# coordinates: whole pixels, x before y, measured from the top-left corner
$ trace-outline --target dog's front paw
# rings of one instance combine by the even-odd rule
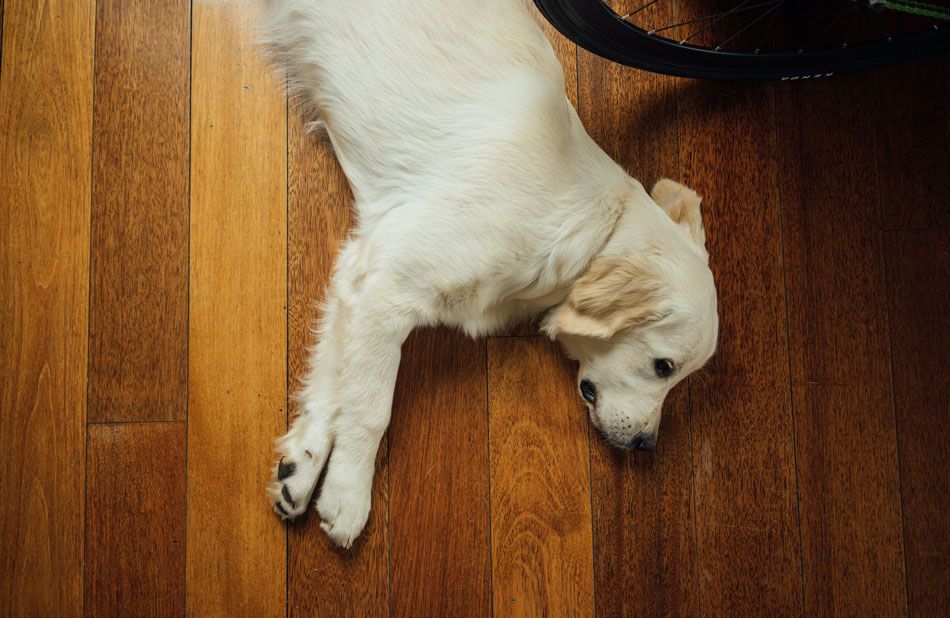
[[[328,473],[316,505],[322,521],[321,527],[336,544],[344,548],[350,548],[365,526],[371,509],[372,476],[367,482],[353,478],[346,480],[337,478],[333,473],[331,461],[331,469]]]
[[[316,478],[311,466],[288,460],[286,457],[282,457],[274,470],[272,480],[267,488],[267,494],[275,511],[284,519],[291,519],[300,515],[305,511],[316,482]]]

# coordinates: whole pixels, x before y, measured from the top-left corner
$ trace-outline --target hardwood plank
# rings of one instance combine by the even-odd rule
[[[187,397],[187,336],[188,206],[190,3],[185,0],[98,2],[95,71],[94,146],[90,323],[89,416],[90,420],[184,420]]]
[[[793,381],[808,387],[796,387],[794,396],[803,552],[806,613],[840,615],[903,614],[905,606],[897,450],[890,386],[882,266],[879,200],[873,156],[872,80],[866,76],[802,84],[780,90],[782,123],[779,127],[782,202],[788,296],[789,334]]]
[[[777,207],[774,124],[772,92],[764,85],[681,81],[677,92],[679,120],[678,139],[684,182],[704,196],[703,207],[710,261],[719,294],[720,329],[718,354],[690,382],[690,416],[694,466],[700,609],[701,613],[792,615],[801,614],[800,542],[796,508],[794,445],[791,419],[781,247],[781,219]]]
[[[309,345],[314,343],[311,329],[318,317],[318,301],[322,299],[338,249],[345,236],[349,222],[349,189],[324,135],[306,133],[303,119],[292,110],[290,121],[288,236],[288,295],[289,299],[288,346],[289,373],[294,383],[305,374]],[[370,519],[354,551],[340,552],[319,528],[319,516],[312,510],[289,527],[288,604],[291,615],[343,615],[356,610],[363,616],[388,615],[387,452],[385,441],[380,449]]]
[[[85,615],[90,616],[151,616],[184,614],[185,516],[185,464],[186,426],[184,422],[155,423],[94,424],[89,427],[86,499],[86,538]]]
[[[403,362],[397,383],[390,435],[391,610],[395,616],[439,615],[490,615],[490,574],[487,398],[486,393],[485,340],[472,340],[460,334],[443,330],[425,330],[414,333],[404,347]]]
[[[950,426],[947,421],[950,416],[950,327],[947,320],[948,291],[950,287],[950,230],[925,232],[889,232],[886,237],[887,289],[899,447],[901,471],[908,614],[921,617],[944,615],[950,606],[950,504]]]
[[[495,615],[532,616],[540,614],[582,616],[594,614],[588,420],[575,392],[575,367],[566,361],[555,343],[537,337],[493,339],[488,343],[489,424],[490,446],[493,610]]]
[[[879,91],[875,120],[877,165],[881,179],[880,188],[884,228],[950,228],[950,177],[945,166],[950,159],[950,107],[946,103],[950,98],[950,58],[937,59],[887,69],[879,73]]]
[[[687,615],[697,610],[694,529],[691,507],[691,462],[686,382],[669,396],[665,405],[657,452],[630,454],[613,449],[600,439],[592,440],[592,491],[597,613],[601,615]],[[596,141],[649,189],[661,177],[678,178],[680,166],[677,145],[675,79],[627,68],[580,50],[579,69],[580,116]],[[672,5],[660,3],[647,8],[647,19],[656,20],[668,18]],[[632,11],[634,2],[628,2],[614,10]]]
[[[93,77],[94,3],[90,0],[56,0],[40,3],[23,0],[10,0],[4,5],[0,99],[0,256],[0,308],[6,322],[0,332],[0,452],[3,458],[0,475],[0,604],[5,616],[77,616],[82,610],[83,501],[87,347],[90,168]]]
[[[189,353],[187,610],[199,615],[281,615],[285,614],[286,542],[285,528],[269,507],[263,493],[273,466],[273,440],[286,428],[286,105],[282,85],[273,82],[253,40],[256,11],[252,4],[199,2],[193,6],[191,217]]]

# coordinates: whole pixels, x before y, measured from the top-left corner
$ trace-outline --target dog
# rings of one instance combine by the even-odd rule
[[[592,141],[567,97],[560,64],[524,0],[270,0],[264,20],[265,44],[316,121],[323,125],[352,190],[358,223],[339,253],[325,300],[317,340],[299,396],[299,412],[287,434],[277,442],[280,458],[266,493],[281,518],[296,518],[306,509],[326,463],[325,479],[316,504],[323,530],[340,546],[350,547],[368,520],[377,447],[388,425],[403,341],[418,326],[447,325],[479,337],[542,314],[541,329],[579,363],[578,392],[594,425],[615,447],[648,450],[655,446],[663,400],[673,386],[708,360],[715,350],[718,328],[716,288],[709,268],[698,194],[671,180],[660,180],[649,194]]]

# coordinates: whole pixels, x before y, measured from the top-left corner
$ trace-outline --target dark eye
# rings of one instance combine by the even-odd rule
[[[674,366],[672,361],[668,359],[653,359],[653,368],[655,373],[658,378],[667,378],[674,372]]]
[[[596,403],[596,388],[590,380],[585,379],[580,382],[580,390],[584,399],[593,405]]]

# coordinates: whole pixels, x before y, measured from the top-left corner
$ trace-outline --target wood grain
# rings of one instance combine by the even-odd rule
[[[950,326],[947,319],[948,293],[950,288],[950,231],[921,231],[889,232],[886,237],[887,292],[893,365],[895,405],[897,411],[906,565],[908,614],[920,618],[945,614],[950,604],[950,507],[950,427],[947,421],[950,416]]]
[[[86,537],[85,616],[140,616],[183,615],[185,607],[185,462],[186,427],[184,422],[155,423],[94,424],[89,427],[88,440],[86,503]]]
[[[390,433],[390,501],[392,614],[396,616],[438,615],[457,616],[478,616],[490,614],[488,440],[485,352],[485,340],[476,341],[446,330],[425,330],[414,333],[405,345],[397,384]]]
[[[289,373],[294,384],[305,374],[309,346],[314,343],[311,329],[318,317],[318,303],[323,297],[337,252],[348,228],[350,195],[346,182],[325,135],[306,133],[303,119],[294,111],[292,102],[289,139],[288,272],[288,345]],[[288,604],[291,615],[346,615],[356,607],[364,617],[388,615],[387,449],[384,441],[379,453],[370,519],[355,549],[348,552],[339,551],[319,528],[320,519],[313,509],[289,527]]]
[[[90,169],[93,74],[94,3],[90,0],[52,0],[42,3],[12,0],[4,5],[0,96],[0,256],[0,308],[5,321],[0,333],[0,496],[0,612],[10,616],[78,616],[82,607],[83,499],[87,348]]]
[[[890,386],[883,281],[879,201],[873,155],[872,101],[861,94],[874,90],[868,77],[850,77],[831,82],[804,83],[780,91],[781,188],[788,295],[789,336],[793,381],[805,385],[794,390],[806,612],[810,614],[897,615],[905,611],[897,448]]]
[[[187,399],[187,316],[190,3],[184,0],[98,2],[95,73],[94,144],[90,321],[89,419],[94,420],[159,420],[184,419]]]
[[[891,68],[880,72],[878,76],[879,93],[874,128],[878,171],[880,175],[881,206],[884,228],[950,228],[950,176],[947,172],[947,163],[950,159],[950,107],[946,103],[950,98],[950,59],[938,58],[918,63]]]
[[[592,493],[597,609],[598,615],[688,615],[696,610],[698,586],[696,582],[694,524],[691,507],[691,465],[686,382],[666,399],[658,447],[654,453],[626,454],[611,448],[601,439],[592,440]],[[618,65],[581,50],[579,60],[579,114],[597,142],[649,189],[658,178],[681,176],[677,141],[675,79]],[[647,9],[646,19],[657,20],[670,18],[670,3],[659,3]],[[633,1],[615,10],[633,10]]]
[[[496,616],[519,616],[554,615],[589,616],[594,614],[590,480],[587,416],[577,397],[574,384],[576,368],[565,360],[557,345],[541,337],[492,339],[488,346],[489,421],[490,448],[493,610]]]
[[[197,615],[238,615],[271,616],[285,614],[286,537],[284,528],[263,495],[274,461],[273,440],[286,428],[286,104],[281,84],[274,83],[253,42],[254,7],[246,3],[198,2],[193,9],[191,217],[189,354],[187,607]]]
[[[677,91],[679,123],[678,139],[684,182],[704,196],[703,209],[710,260],[719,295],[720,330],[718,354],[690,382],[690,410],[695,482],[700,608],[701,613],[793,615],[801,614],[800,548],[796,504],[794,445],[791,419],[781,247],[781,220],[777,205],[773,100],[770,90],[763,85],[681,81]]]

